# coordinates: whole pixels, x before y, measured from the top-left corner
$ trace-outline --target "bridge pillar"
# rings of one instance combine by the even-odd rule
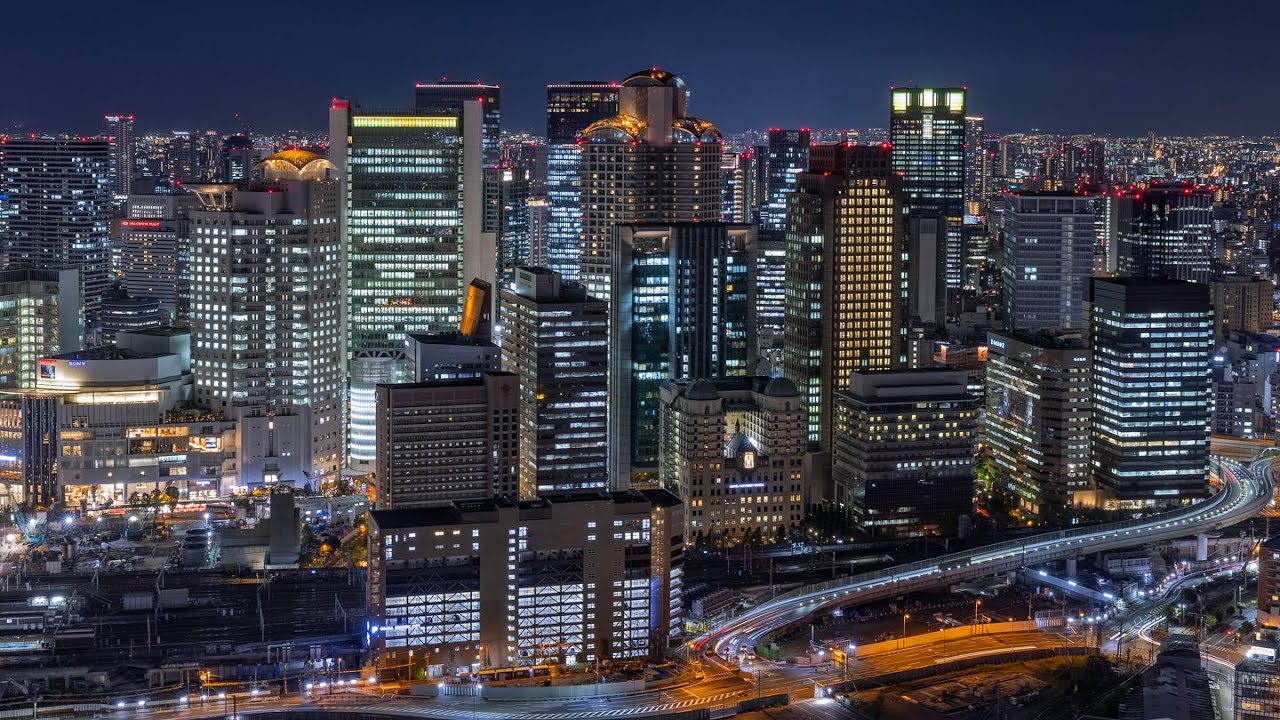
[[[1196,562],[1206,562],[1208,558],[1208,536],[1204,533],[1199,533],[1197,536],[1196,555]]]
[[[1075,578],[1077,571],[1077,567],[1078,557],[1070,557],[1065,562],[1065,577],[1068,579]]]

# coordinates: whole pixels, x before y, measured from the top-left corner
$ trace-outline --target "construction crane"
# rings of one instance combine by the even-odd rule
[[[20,506],[14,509],[13,518],[25,542],[38,545],[44,542],[45,536],[41,525],[35,517],[28,519]]]

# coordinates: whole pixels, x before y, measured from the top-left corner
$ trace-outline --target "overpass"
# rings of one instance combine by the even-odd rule
[[[1041,534],[848,577],[804,586],[783,594],[744,613],[691,642],[694,651],[712,651],[722,655],[724,648],[742,643],[753,645],[765,634],[799,622],[829,608],[895,598],[900,595],[983,576],[1020,569],[1032,565],[1185,536],[1226,527],[1250,518],[1268,505],[1273,497],[1272,461],[1276,450],[1269,450],[1246,466],[1224,458],[1214,458],[1223,481],[1220,490],[1198,503],[1138,519]]]

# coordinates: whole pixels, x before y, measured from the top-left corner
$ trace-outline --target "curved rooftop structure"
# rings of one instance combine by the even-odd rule
[[[672,129],[678,133],[682,131],[691,135],[695,141],[718,141],[722,139],[722,133],[710,122],[701,118],[689,117],[678,117],[673,120]]]
[[[720,394],[714,383],[708,380],[703,379],[694,382],[687,388],[684,394],[687,399],[701,401],[719,400]]]
[[[783,377],[775,377],[768,382],[764,387],[762,391],[763,395],[771,397],[795,397],[799,395],[798,389],[794,383],[788,379]]]
[[[645,122],[636,117],[620,114],[594,122],[588,126],[580,133],[581,137],[588,140],[593,139],[607,141],[615,139],[621,139],[619,134],[625,135],[628,140],[637,140],[642,136],[647,126]]]
[[[279,151],[262,161],[261,166],[264,178],[280,180],[309,180],[324,179],[336,175],[336,166],[321,155],[300,149],[287,149]]]
[[[676,75],[668,71],[653,67],[652,68],[635,72],[622,81],[621,87],[632,87],[662,85],[677,87],[684,87],[684,82]]]

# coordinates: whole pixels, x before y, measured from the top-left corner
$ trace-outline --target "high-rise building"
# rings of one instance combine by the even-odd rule
[[[1212,396],[1211,374],[1213,314],[1207,285],[1139,278],[1093,279],[1087,306],[1093,377],[1093,427],[1090,458],[1098,491],[1124,506],[1148,506],[1193,501],[1206,495]]]
[[[960,517],[972,511],[979,401],[967,388],[968,378],[965,372],[949,370],[854,372],[849,387],[837,393],[832,472],[837,503],[849,510],[856,529],[871,537],[914,536],[930,534],[955,535]]]
[[[1089,459],[1091,395],[1090,353],[1080,336],[1025,335],[1010,333],[991,333],[988,343],[983,444],[990,467],[992,491],[1007,498],[1023,517],[1059,519],[1068,506],[1091,504]]]
[[[723,199],[722,220],[729,222],[744,223],[757,223],[759,216],[758,189],[758,164],[761,162],[759,156],[751,152],[738,153],[722,157],[722,169]]]
[[[485,373],[502,371],[502,351],[487,335],[465,335],[455,332],[438,334],[410,333],[406,339],[407,368],[406,373],[409,382],[422,382],[480,377]]]
[[[7,196],[10,213],[3,249],[5,268],[50,268],[70,265],[79,268],[85,317],[89,324],[95,323],[101,300],[109,284],[110,240],[108,226],[111,197],[109,174],[111,146],[106,140],[76,140],[10,137],[4,144],[0,160],[0,187]]]
[[[169,180],[178,183],[194,183],[203,181],[203,169],[200,162],[200,155],[198,145],[199,134],[184,130],[174,130],[170,138],[164,156],[164,162],[166,174]]]
[[[340,193],[334,166],[328,160],[303,150],[279,151],[263,162],[263,179],[234,194],[229,208],[191,211],[192,355],[196,401],[237,419],[241,434],[255,445],[243,454],[260,458],[260,468],[249,465],[246,457],[241,469],[250,485],[318,485],[336,480],[344,458],[344,412],[341,236],[339,230]]]
[[[193,194],[129,195],[126,204],[126,219],[120,221],[122,237],[121,268],[123,288],[130,297],[157,299],[170,322],[182,325],[189,324],[190,296],[190,249],[189,212],[199,207],[198,196]]]
[[[676,493],[686,506],[687,537],[715,537],[741,540],[748,532],[758,532],[765,542],[773,542],[803,520],[807,503],[814,502],[802,469],[808,445],[802,399],[794,384],[785,379],[756,376],[663,382],[661,389],[661,439],[660,484]]]
[[[1083,304],[1086,286],[1093,274],[1096,237],[1093,198],[1071,195],[1021,193],[1009,198],[1004,215],[1002,282],[1004,321],[1007,328],[1020,331],[1063,330],[1080,330],[1084,325]]]
[[[992,163],[984,142],[985,122],[983,117],[970,116],[965,118],[964,191],[964,211],[967,216],[985,216],[987,199],[991,192],[992,172]]]
[[[891,88],[890,142],[893,148],[893,170],[903,174],[909,214],[913,217],[939,217],[947,220],[947,241],[944,266],[946,287],[949,292],[961,289],[964,259],[961,232],[965,193],[966,89],[961,87],[935,88]]]
[[[1246,650],[1243,657],[1235,666],[1231,697],[1234,701],[1234,710],[1232,717],[1236,720],[1273,720],[1280,716],[1280,664],[1277,663],[1275,642],[1260,642]],[[1212,704],[1205,711],[1212,714]],[[1247,638],[1245,642],[1251,642],[1252,638]]]
[[[936,217],[907,217],[907,291],[908,305],[906,315],[911,321],[936,328],[944,328],[947,318],[947,297],[945,270],[948,224],[946,218]]]
[[[905,315],[902,210],[904,199],[900,177],[891,168],[888,147],[840,145],[814,147],[810,157],[810,170],[797,176],[796,190],[789,203],[786,260],[786,299],[783,374],[800,388],[809,417],[807,425],[809,439],[823,449],[830,450],[834,391],[846,387],[852,372],[897,368],[905,366]]]
[[[219,156],[219,182],[233,183],[246,181],[252,178],[253,169],[257,161],[257,152],[251,139],[244,135],[233,135],[226,138],[221,145]]]
[[[415,108],[429,115],[461,116],[467,103],[478,102],[481,108],[483,163],[485,167],[493,167],[502,163],[500,144],[500,89],[499,85],[485,84],[479,81],[451,81],[443,78],[435,83],[418,83],[415,87]]]
[[[455,500],[504,496],[515,498],[518,493],[519,421],[519,382],[514,373],[486,373],[478,377],[415,383],[381,384],[376,387],[377,438],[376,505],[378,509],[423,508]]]
[[[787,196],[796,189],[796,175],[809,170],[810,133],[808,129],[790,130],[771,128],[768,132],[768,142],[765,156],[762,160],[765,183],[764,193],[765,199],[759,210],[759,219],[762,236],[768,239],[780,239],[786,230],[787,216]]]
[[[498,167],[486,167],[485,172],[485,230],[494,234],[498,257],[498,288],[509,288],[515,279],[516,267],[530,264],[532,251],[530,231],[530,169],[507,165]]]
[[[758,362],[767,363],[774,367],[767,374],[775,375],[781,373],[782,357],[785,335],[786,293],[786,260],[787,244],[784,238],[768,240],[761,239],[758,243],[756,267],[756,313],[757,341],[754,349]]]
[[[632,224],[616,226],[612,247],[614,301],[610,303],[609,399],[610,481],[617,488],[627,488],[633,473],[656,470],[659,457],[659,387],[664,380],[753,374],[756,322],[755,314],[757,238],[756,226],[706,222],[665,225]]]
[[[1220,341],[1232,332],[1263,333],[1271,329],[1274,324],[1273,317],[1275,309],[1275,285],[1271,280],[1233,276],[1214,277],[1210,283],[1211,302],[1214,308],[1215,324],[1215,338]]]
[[[0,336],[7,339],[0,346],[0,388],[33,389],[37,384],[37,363],[40,358],[61,353],[78,351],[83,347],[85,327],[80,292],[79,271],[72,267],[0,269]]]
[[[1257,624],[1261,627],[1274,629],[1280,627],[1280,536],[1275,536],[1262,542],[1259,548],[1258,559],[1257,594]]]
[[[1083,181],[1089,185],[1094,186],[1105,184],[1108,180],[1106,161],[1106,150],[1104,141],[1097,139],[1090,139],[1084,146],[1082,176]]]
[[[124,331],[141,331],[166,325],[167,316],[162,310],[159,300],[152,298],[117,297],[105,299],[102,304],[100,316],[101,322],[101,341],[106,344],[115,344],[117,333]]]
[[[548,215],[545,266],[571,281],[579,278],[583,208],[581,202],[581,171],[582,147],[578,142],[578,135],[592,124],[616,115],[618,111],[618,83],[583,81],[547,85],[547,147],[546,196]]]
[[[102,136],[110,142],[111,150],[108,175],[109,173],[112,194],[118,198],[130,195],[136,152],[136,138],[134,132],[134,115],[117,114],[115,115],[105,115]]]
[[[406,379],[404,345],[406,333],[443,333],[459,327],[466,283],[475,277],[493,286],[497,261],[493,235],[483,232],[483,151],[485,107],[474,98],[460,101],[461,111],[438,112],[421,108],[369,109],[335,98],[330,113],[331,158],[340,171],[345,191],[342,224],[346,245],[348,355],[350,379],[350,462],[368,469],[375,458],[374,417],[374,385]]]
[[[505,498],[475,500],[449,499],[440,506],[421,510],[375,510],[369,513],[369,620],[379,628],[370,641],[384,668],[418,662],[442,666],[448,675],[497,667],[568,665],[661,658],[682,625],[683,505],[666,490],[633,491],[553,494],[517,503]]]
[[[1136,192],[1126,198],[1132,209],[1128,224],[1119,230],[1119,271],[1124,276],[1157,279],[1173,279],[1207,283],[1212,275],[1215,245],[1212,230],[1213,191],[1209,188],[1183,185],[1153,186]]]
[[[501,293],[504,369],[519,376],[520,457],[519,481],[522,498],[547,492],[606,488],[607,484],[608,443],[607,430],[609,325],[607,303],[588,296],[582,284],[564,280],[559,274],[545,268],[523,267],[516,270],[514,287]]]
[[[722,136],[708,120],[687,116],[688,93],[681,78],[656,68],[633,73],[619,86],[619,114],[593,123],[582,131],[582,185],[583,241],[581,249],[581,278],[592,296],[614,301],[610,283],[614,265],[613,257],[614,227],[638,223],[715,222],[720,218]]]

